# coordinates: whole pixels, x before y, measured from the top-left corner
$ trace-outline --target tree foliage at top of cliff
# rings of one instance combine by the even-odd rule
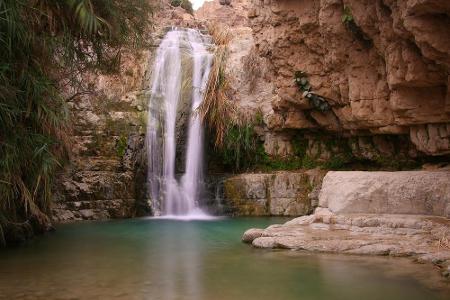
[[[70,129],[66,100],[61,96],[61,91],[74,90],[80,82],[80,75],[87,71],[115,71],[119,65],[121,53],[125,48],[145,46],[145,34],[150,24],[151,8],[147,0],[0,0],[0,245],[21,235],[49,226],[50,203],[52,196],[52,180],[67,154],[67,135]]]
[[[188,13],[193,14],[194,11],[193,8],[192,4],[190,0],[171,0],[171,5],[175,7],[179,7],[180,6],[188,12]]]

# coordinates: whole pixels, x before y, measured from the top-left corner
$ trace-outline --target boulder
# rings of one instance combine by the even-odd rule
[[[332,213],[375,213],[432,215],[450,217],[450,171],[415,171],[393,172],[381,172],[331,171],[325,176],[319,196],[319,206],[328,208]]]

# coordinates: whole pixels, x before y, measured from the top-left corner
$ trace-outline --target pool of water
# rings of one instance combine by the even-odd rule
[[[446,299],[441,292],[429,289],[404,270],[416,265],[400,259],[388,259],[348,256],[314,255],[289,251],[271,251],[255,249],[240,242],[241,235],[247,228],[264,226],[285,221],[280,219],[255,218],[251,219],[227,219],[204,221],[191,221],[156,219],[141,219],[60,225],[55,232],[23,247],[0,251],[0,299],[156,299],[170,300],[175,299],[198,300],[245,299],[270,300],[296,299],[307,300],[326,299],[365,300],[380,299],[387,300]],[[419,272],[425,271],[426,267],[417,265]]]

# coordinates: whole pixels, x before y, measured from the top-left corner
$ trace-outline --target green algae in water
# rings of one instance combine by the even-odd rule
[[[57,232],[21,248],[9,249],[0,252],[0,299],[184,299],[188,300],[255,299],[298,299],[307,300],[330,299],[361,300],[391,299],[400,300],[439,299],[438,294],[428,289],[411,277],[404,274],[392,274],[380,266],[390,265],[391,269],[401,269],[407,266],[418,268],[419,272],[427,268],[398,259],[301,254],[290,251],[271,251],[255,249],[240,242],[241,234],[249,227],[262,227],[286,221],[281,219],[257,218],[242,219],[226,219],[210,221],[181,221],[154,219],[140,219],[120,221],[82,223],[59,226]]]

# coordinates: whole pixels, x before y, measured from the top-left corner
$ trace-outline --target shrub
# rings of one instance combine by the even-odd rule
[[[236,113],[236,108],[230,97],[230,91],[229,82],[225,73],[227,52],[227,45],[231,38],[230,31],[226,27],[210,24],[209,31],[213,39],[216,46],[215,48],[214,57],[204,96],[204,100],[198,109],[199,116],[210,130],[214,137],[214,146],[218,148],[222,147],[225,135],[231,127],[238,124],[238,119]]]
[[[125,135],[121,135],[117,141],[116,144],[116,151],[117,155],[121,158],[125,155],[128,145],[128,140],[126,136]]]
[[[343,10],[342,21],[345,26],[354,36],[357,39],[365,46],[367,47],[371,47],[372,45],[372,41],[362,30],[356,23],[352,14],[351,9],[350,7],[346,6],[344,6]]]
[[[192,3],[188,0],[181,0],[181,2],[180,6],[188,12],[188,13],[193,14],[194,11],[193,10]]]

